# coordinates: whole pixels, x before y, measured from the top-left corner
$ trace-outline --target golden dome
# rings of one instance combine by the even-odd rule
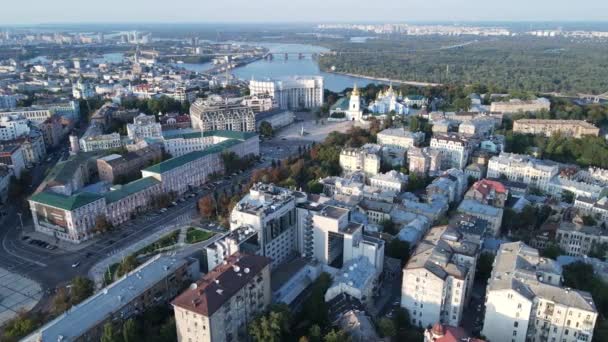
[[[354,96],[359,96],[360,94],[356,83],[355,82],[353,90],[351,95]]]

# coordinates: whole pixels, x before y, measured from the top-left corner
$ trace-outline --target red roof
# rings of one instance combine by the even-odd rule
[[[187,290],[173,300],[172,305],[209,317],[213,315],[223,304],[244,287],[270,263],[270,259],[262,256],[244,254],[237,252],[228,258],[225,263],[218,266],[212,270]]]
[[[477,191],[481,193],[485,196],[490,193],[492,189],[497,193],[506,193],[506,189],[505,187],[501,182],[487,179],[483,179],[474,183],[473,188]]]
[[[464,341],[473,342],[484,342],[484,340],[469,337],[470,336],[463,328],[439,324],[441,323],[437,323],[431,328],[431,333],[435,338],[432,340],[435,342],[460,342]]]

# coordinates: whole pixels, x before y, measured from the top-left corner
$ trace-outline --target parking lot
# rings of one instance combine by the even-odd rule
[[[51,250],[56,250],[57,246],[48,242],[36,239],[30,238],[29,236],[25,235],[21,237],[21,239],[31,245],[39,247],[44,249]]]

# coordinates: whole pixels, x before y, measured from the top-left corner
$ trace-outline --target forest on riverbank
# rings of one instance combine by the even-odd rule
[[[418,37],[395,40],[372,39],[363,44],[343,41],[322,41],[317,43],[333,50],[336,54],[325,54],[319,58],[319,65],[323,70],[377,77],[411,81],[453,84],[484,84],[503,91],[557,92],[566,94],[583,93],[600,94],[608,91],[608,45],[590,41],[574,41],[557,38],[552,39],[525,37],[499,38],[469,38]]]

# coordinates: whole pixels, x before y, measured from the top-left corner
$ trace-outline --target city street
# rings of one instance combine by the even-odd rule
[[[135,242],[155,233],[168,225],[189,222],[194,218],[198,218],[197,205],[198,199],[213,193],[231,192],[236,184],[242,184],[248,181],[254,169],[263,168],[270,166],[270,161],[266,160],[250,170],[235,176],[230,179],[208,184],[209,190],[199,189],[196,196],[191,198],[186,197],[184,202],[177,202],[176,206],[167,208],[166,213],[151,212],[129,221],[107,233],[84,243],[80,246],[72,246],[51,250],[29,243],[22,236],[30,236],[42,239],[54,246],[67,245],[63,242],[59,243],[52,237],[40,237],[41,234],[33,232],[33,226],[29,212],[22,215],[24,230],[23,234],[18,214],[13,206],[5,206],[3,211],[8,212],[6,216],[0,217],[0,243],[0,267],[37,281],[45,291],[67,283],[77,275],[86,275],[90,268],[101,260],[122,250]],[[51,163],[46,163],[35,174],[32,188],[38,186],[42,180],[46,168]],[[298,144],[294,142],[294,148],[286,148],[281,155],[276,157],[283,159],[296,154]],[[272,148],[264,143],[264,148]],[[72,267],[75,263],[79,263],[77,267]]]
[[[126,249],[140,241],[160,233],[168,227],[192,223],[199,219],[197,200],[210,194],[232,193],[248,182],[254,170],[269,167],[272,159],[282,160],[298,154],[298,148],[309,145],[311,141],[298,139],[276,138],[260,144],[261,154],[266,158],[248,171],[213,182],[209,182],[201,189],[193,189],[194,197],[185,196],[173,206],[169,206],[164,214],[154,210],[116,227],[111,231],[78,245],[74,245],[34,231],[30,212],[21,212],[16,209],[17,203],[9,203],[0,209],[6,215],[0,216],[0,279],[1,282],[0,293],[4,300],[0,301],[0,321],[10,320],[18,311],[46,307],[51,294],[59,287],[66,285],[76,276],[88,276],[92,267],[103,261],[125,253]],[[63,153],[57,152],[50,155],[50,159],[30,169],[32,181],[28,192],[33,192],[42,182],[48,169],[56,164]]]

